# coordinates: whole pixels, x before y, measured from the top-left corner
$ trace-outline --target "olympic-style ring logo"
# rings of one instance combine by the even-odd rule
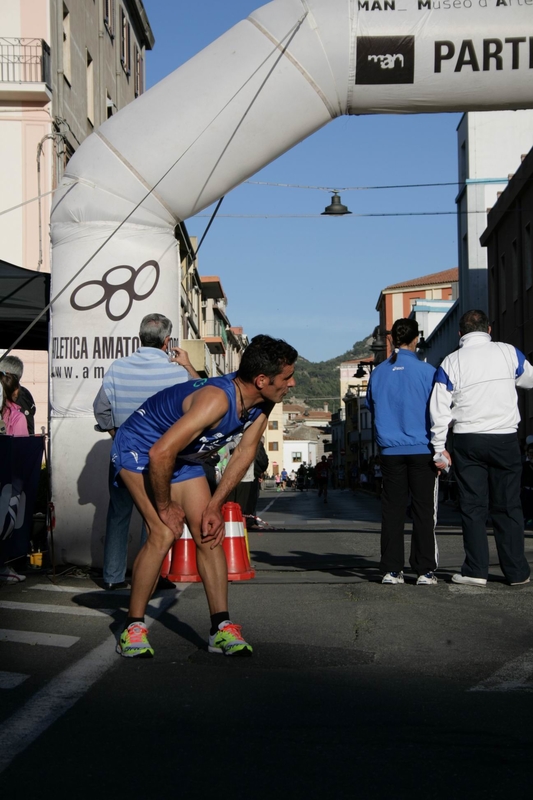
[[[83,283],[73,291],[70,300],[71,306],[78,311],[87,311],[93,309],[106,302],[105,310],[108,318],[113,321],[119,321],[123,319],[129,314],[134,301],[141,301],[147,299],[155,290],[158,284],[160,276],[160,268],[158,262],[154,260],[148,260],[136,270],[128,265],[115,266],[103,275],[102,280],[94,280]],[[129,272],[129,277],[121,282],[113,282],[112,273],[119,273],[116,277],[120,280],[120,271]],[[142,273],[146,270],[153,270],[153,277],[148,273],[142,278]],[[141,288],[146,289],[147,282],[150,288],[143,292],[136,290]]]

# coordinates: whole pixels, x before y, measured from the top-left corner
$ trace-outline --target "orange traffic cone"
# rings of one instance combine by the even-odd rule
[[[228,568],[228,580],[232,581],[245,580],[251,579],[255,577],[255,571],[251,566],[248,555],[244,530],[242,511],[238,503],[228,502],[222,508],[225,524],[225,538],[223,542],[223,548],[226,556]]]
[[[187,526],[184,525],[183,535],[175,543],[170,552],[170,564],[166,576],[162,570],[161,574],[165,577],[174,582],[200,582],[201,580],[197,570],[196,551],[196,545]],[[167,563],[168,555],[163,564],[163,569]]]

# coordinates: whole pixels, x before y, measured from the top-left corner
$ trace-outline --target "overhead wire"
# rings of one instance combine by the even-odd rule
[[[455,216],[461,215],[466,216],[472,214],[487,214],[487,209],[481,210],[462,211],[458,210],[448,211],[408,212],[354,213],[349,214],[351,218],[387,217],[436,216],[452,215]],[[296,219],[316,219],[329,215],[317,214],[232,214],[221,214],[218,218],[237,219],[281,219],[285,218]],[[202,218],[207,217],[210,215],[198,214],[195,218]]]
[[[292,188],[333,192],[361,191],[387,189],[412,188],[426,188],[431,187],[454,186],[464,184],[464,181],[436,182],[429,183],[401,184],[366,186],[337,187],[305,185],[275,182],[246,180],[244,183],[252,185],[287,188]],[[508,182],[506,180],[501,182]]]

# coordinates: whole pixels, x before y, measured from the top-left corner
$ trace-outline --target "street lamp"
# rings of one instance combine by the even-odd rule
[[[417,352],[418,352],[422,355],[423,353],[428,347],[425,339],[423,330],[419,330],[419,339],[417,347]]]
[[[379,326],[376,326],[373,332],[373,342],[370,348],[374,355],[374,366],[376,366],[387,358],[387,345],[386,332],[384,334]]]
[[[368,375],[364,367],[367,367],[370,374],[375,366],[373,361],[366,362],[362,361],[359,362],[357,370],[353,377],[360,379],[364,378]]]
[[[367,368],[370,375],[376,365],[373,361],[366,361],[368,362],[360,361],[357,370],[353,377],[360,379],[365,378],[367,374],[365,367]],[[371,413],[371,446],[372,456],[376,455],[375,454],[375,434],[374,415],[375,414]],[[360,409],[359,407],[359,421],[360,419]]]
[[[343,400],[346,403],[356,398],[357,408],[357,419],[358,441],[357,463],[358,467],[358,472],[360,475],[361,467],[361,455],[362,445],[361,422],[361,403],[360,398],[362,386],[358,385],[355,387],[358,393],[354,393],[350,385]],[[353,423],[353,416],[352,418],[351,417]]]
[[[323,215],[337,216],[350,214],[352,213],[347,207],[347,206],[341,203],[341,199],[339,193],[335,191],[332,196],[331,204],[327,206],[322,214]]]

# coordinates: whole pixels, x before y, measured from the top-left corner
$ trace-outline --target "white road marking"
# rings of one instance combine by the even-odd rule
[[[59,634],[52,634],[40,632],[26,631],[6,629],[0,629],[0,641],[20,643],[24,644],[50,646],[68,648],[79,641],[79,637],[68,636]]]
[[[23,683],[29,676],[24,674],[4,671],[0,671],[0,689],[11,689],[15,688]]]
[[[113,634],[79,661],[54,678],[0,726],[0,773],[5,770],[17,755],[21,753],[82,697],[98,679],[102,677],[112,666],[119,663],[119,656],[115,653],[116,638]],[[172,595],[153,599],[147,609],[147,627],[176,601],[176,595],[185,590],[189,584],[184,584]]]
[[[506,692],[519,690],[529,692],[533,691],[533,682],[527,682],[533,676],[533,648],[515,659],[509,662],[491,676],[467,691],[486,692]]]
[[[103,593],[103,589],[94,585],[92,588],[81,588],[73,586],[67,586],[50,583],[38,584],[27,587],[27,591],[31,591],[36,590],[54,592],[61,592],[75,594]],[[115,593],[120,592],[130,592],[128,588],[123,590],[115,590]]]
[[[280,498],[275,497],[264,509],[262,509],[260,513],[263,514],[267,512],[272,506],[276,501],[276,500]]]
[[[0,608],[8,610],[19,610],[46,613],[61,614],[79,616],[91,616],[102,617],[102,615],[113,615],[118,609],[95,609],[82,606],[79,607],[73,606],[52,605],[13,601],[0,601]]]

